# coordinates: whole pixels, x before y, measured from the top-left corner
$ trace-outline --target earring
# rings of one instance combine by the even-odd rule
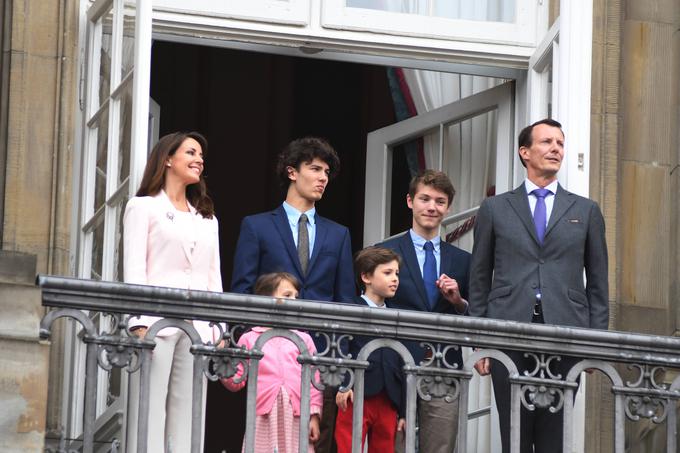
[[[167,167],[171,167],[171,165],[169,162],[167,163],[166,164]]]

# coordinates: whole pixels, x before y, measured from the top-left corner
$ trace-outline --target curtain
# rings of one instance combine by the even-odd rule
[[[495,177],[496,145],[496,112],[489,112],[461,122],[446,126],[444,132],[443,153],[440,157],[439,131],[425,135],[423,153],[426,168],[441,169],[448,174],[457,192],[450,212],[459,212],[479,205],[489,192],[493,190]],[[417,112],[421,114],[485,90],[502,83],[501,79],[420,70],[404,69],[404,75]],[[456,240],[456,245],[471,252],[472,244],[471,233],[466,233]]]

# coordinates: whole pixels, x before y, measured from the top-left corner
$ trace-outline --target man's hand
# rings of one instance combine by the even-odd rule
[[[347,410],[348,405],[348,400],[350,401],[349,402],[353,402],[353,392],[354,391],[350,390],[346,392],[338,392],[336,396],[336,403],[339,408],[343,411]]]
[[[314,443],[318,441],[320,436],[320,428],[319,426],[320,422],[318,414],[314,414],[310,416],[309,427],[309,439],[310,443]]]
[[[491,367],[490,360],[489,358],[483,358],[478,361],[474,366],[477,371],[480,375],[480,376],[484,376],[489,375],[491,371]]]
[[[406,424],[405,418],[400,418],[398,419],[397,428],[397,432],[399,432],[404,431],[405,427],[405,422]]]
[[[129,330],[131,331],[130,332],[138,338],[142,339],[143,338],[144,338],[147,332],[147,327],[140,326]]]
[[[464,313],[467,307],[467,303],[461,296],[458,284],[458,282],[454,279],[443,273],[436,282],[436,285],[442,295],[448,302],[452,304],[459,313]]]

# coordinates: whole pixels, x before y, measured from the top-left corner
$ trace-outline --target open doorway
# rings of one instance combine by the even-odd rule
[[[499,86],[505,80],[478,76],[396,69],[382,66],[156,41],[152,51],[151,96],[160,107],[160,135],[179,130],[197,130],[206,135],[209,143],[206,164],[207,183],[220,221],[220,245],[223,285],[228,292],[233,265],[232,258],[242,218],[247,215],[274,209],[286,195],[273,174],[276,157],[281,148],[292,139],[308,135],[325,137],[336,148],[341,160],[341,171],[317,206],[322,215],[349,227],[354,251],[359,250],[367,239],[371,243],[411,227],[411,213],[406,207],[405,196],[411,175],[420,168],[437,168],[448,173],[460,191],[453,209],[464,209],[482,202],[495,178],[494,164],[498,148],[506,158],[500,164],[504,173],[510,174],[513,85]],[[205,452],[240,451],[245,421],[245,391],[233,395],[219,384],[211,383],[208,390]],[[388,225],[380,236],[365,238],[365,205],[370,196],[383,191],[374,182],[389,179]],[[389,169],[372,165],[371,175],[366,175],[368,136],[384,136],[389,129],[399,137],[384,144],[390,149]],[[447,239],[463,246],[455,232],[468,235],[463,239],[471,246],[469,218],[462,217],[463,224],[445,232]],[[500,92],[507,101],[501,110],[497,101]],[[368,147],[374,152],[382,153],[381,146]]]
[[[156,41],[153,45],[151,81],[151,96],[160,106],[160,135],[179,130],[196,130],[205,134],[209,142],[206,165],[207,182],[220,222],[220,243],[224,289],[228,291],[232,269],[232,258],[242,217],[274,208],[283,201],[284,193],[273,176],[276,157],[283,146],[294,138],[309,135],[326,137],[337,151],[341,160],[341,171],[317,206],[321,214],[348,227],[351,231],[353,250],[361,248],[363,241],[364,196],[366,137],[370,131],[393,124],[396,120],[385,67],[257,53],[211,47]],[[208,390],[205,452],[240,451],[245,411],[245,392],[231,394],[219,384],[211,383]],[[406,187],[409,174],[403,171],[394,175],[401,187]]]

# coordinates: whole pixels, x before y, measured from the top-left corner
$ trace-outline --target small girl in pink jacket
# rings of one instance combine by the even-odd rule
[[[273,337],[262,346],[264,356],[259,363],[256,400],[255,453],[297,453],[299,449],[300,412],[301,396],[301,365],[297,360],[300,352],[295,344],[283,337]],[[253,294],[286,299],[296,299],[301,285],[293,275],[283,272],[261,275],[254,284]],[[313,443],[319,439],[319,421],[323,402],[321,392],[312,385],[310,391],[309,453],[314,453]],[[238,344],[251,350],[261,334],[270,329],[265,327],[254,327],[239,339]],[[245,382],[233,382],[243,375],[243,369],[240,365],[237,373],[231,378],[222,380],[223,386],[232,391],[237,391],[245,387]],[[292,330],[302,339],[311,355],[317,352],[311,336],[304,332]]]

